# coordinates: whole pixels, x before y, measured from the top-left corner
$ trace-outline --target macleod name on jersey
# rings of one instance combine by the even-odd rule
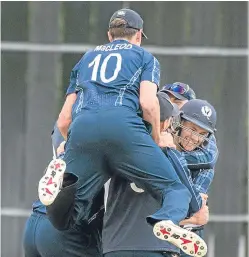
[[[125,49],[123,50],[131,49],[133,47],[132,44],[126,43],[122,44],[118,44],[102,45],[98,46],[93,50],[96,51],[109,51],[118,50]]]

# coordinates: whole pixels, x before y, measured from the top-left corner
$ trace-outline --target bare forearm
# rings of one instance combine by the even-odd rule
[[[57,123],[58,128],[60,131],[65,140],[67,139],[67,135],[69,127],[72,121],[72,108],[77,96],[76,93],[74,93],[69,95],[68,95],[63,106],[58,118]]]
[[[160,109],[158,99],[157,100],[156,96],[150,104],[146,106],[142,106],[143,114],[143,119],[149,122],[152,126],[152,136],[155,142],[158,143],[159,143],[160,135]]]
[[[58,128],[61,134],[66,141],[67,137],[68,130],[72,120],[70,119],[65,120],[64,118],[59,117],[57,123]]]

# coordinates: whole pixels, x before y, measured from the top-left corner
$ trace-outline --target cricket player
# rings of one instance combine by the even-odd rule
[[[217,161],[218,157],[218,150],[214,133],[209,138],[208,145],[206,141],[205,146],[197,147],[192,151],[187,151],[182,148],[178,148],[187,161],[192,176],[195,177],[195,181],[198,185],[199,188],[198,191],[203,192],[207,192],[210,185],[213,179],[214,175],[214,166]],[[186,102],[193,99],[196,99],[196,95],[193,89],[188,85],[184,83],[180,82],[175,82],[172,84],[166,84],[160,91],[166,93],[170,98],[171,102],[176,103],[180,109]],[[187,227],[193,231],[197,233],[203,237],[203,226],[192,226],[188,223]],[[207,194],[201,193],[206,198],[207,198]]]
[[[213,169],[216,162],[218,158],[218,149],[216,144],[216,140],[214,134],[212,134],[209,139],[209,144],[205,143],[205,147],[198,147],[193,151],[182,151],[182,156],[183,154],[188,163],[188,167],[190,170],[207,169]],[[168,84],[164,85],[160,92],[166,93],[170,98],[170,102],[177,104],[179,108],[183,108],[181,107],[190,100],[196,99],[196,95],[193,89],[187,84],[180,82],[175,82],[172,84]]]
[[[102,221],[104,209],[103,200],[104,192],[100,192],[98,196],[94,198],[92,208],[91,217],[88,222],[84,222],[66,231],[60,231],[53,227],[46,214],[46,207],[38,200],[33,203],[32,209],[32,213],[28,219],[25,226],[23,240],[23,246],[25,257],[69,257],[67,256],[76,257],[98,257],[102,256],[101,236],[102,230]]]
[[[195,154],[197,159],[200,157],[200,162],[189,166],[191,172],[191,176],[195,186],[195,189],[201,194],[207,197],[208,191],[214,177],[214,167],[218,157],[218,151],[214,135],[216,123],[216,112],[213,106],[204,100],[194,99],[184,104],[181,110],[180,119],[173,123],[174,131],[174,140],[177,150],[181,151],[186,156],[192,161],[193,161]],[[192,224],[190,217],[190,220],[186,219],[182,224],[198,234],[203,238],[203,226],[197,226]],[[202,161],[206,158],[201,157],[201,150],[207,150],[209,154],[208,157],[211,160],[205,163]],[[181,256],[187,257],[189,255],[182,253]]]
[[[143,21],[139,14],[129,9],[123,9],[114,13],[110,20],[108,35],[110,43],[98,46],[84,55],[78,65],[77,78],[79,90],[83,90],[83,97],[82,108],[70,126],[65,147],[64,164],[56,163],[49,165],[46,173],[40,181],[39,186],[39,198],[47,207],[48,215],[52,223],[59,229],[68,229],[82,220],[88,220],[90,207],[92,200],[102,188],[105,182],[111,177],[117,175],[132,181],[137,185],[147,191],[161,203],[161,207],[154,214],[148,215],[147,222],[154,227],[154,235],[160,239],[172,242],[178,247],[182,247],[182,242],[179,238],[186,237],[193,244],[200,242],[206,251],[205,242],[195,234],[179,227],[179,222],[186,217],[192,196],[188,190],[181,182],[172,165],[160,149],[160,113],[158,101],[156,94],[158,88],[160,76],[160,68],[159,63],[155,57],[140,47],[143,35]],[[158,236],[158,229],[170,230],[174,237]],[[145,126],[143,119],[152,124],[152,138]],[[77,183],[68,183],[73,177],[77,178]],[[176,197],[179,201],[175,201]]]
[[[64,231],[57,230],[48,219],[46,207],[38,200],[33,203],[32,209],[32,213],[26,222],[23,239],[23,246],[25,257],[83,257],[98,257],[102,256],[101,236],[104,210],[104,189],[93,199],[93,202],[91,208],[90,217],[88,221],[82,221],[71,229]],[[57,157],[62,159],[64,150],[64,139],[56,124],[52,134],[52,140],[53,148],[57,150]],[[77,113],[77,108],[79,108],[81,99],[79,91],[78,99],[72,107],[72,119]],[[73,80],[73,76],[71,73],[71,82],[67,91],[66,98],[70,100],[74,93],[71,90]]]
[[[147,192],[131,181],[116,176],[111,179],[110,188],[108,194],[107,206],[104,218],[103,239],[103,249],[105,257],[114,257],[122,256],[126,257],[137,256],[155,257],[166,256],[176,256],[181,252],[172,244],[156,240],[151,233],[149,228],[144,219],[147,215],[160,207],[159,203],[152,198]],[[161,98],[160,104],[161,115],[162,130],[165,130],[169,125],[169,117],[173,114],[170,102],[163,98],[164,93],[160,92],[159,99]],[[181,237],[182,245],[182,250],[192,256],[198,256],[205,255],[205,250],[199,241],[195,244],[193,244],[184,237]],[[174,164],[176,169],[183,173],[187,170],[187,164],[185,160],[178,151],[167,148],[164,152],[171,160]],[[189,222],[202,225],[206,222],[205,218],[207,215],[207,207],[205,205],[199,212],[195,214],[188,220],[183,222],[182,224]],[[161,234],[168,237],[172,236],[171,231],[162,229]],[[192,180],[189,177],[184,180]]]

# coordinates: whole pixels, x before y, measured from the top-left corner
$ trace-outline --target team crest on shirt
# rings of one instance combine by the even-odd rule
[[[201,109],[203,115],[207,117],[208,120],[212,114],[212,111],[210,107],[208,106],[203,106]]]

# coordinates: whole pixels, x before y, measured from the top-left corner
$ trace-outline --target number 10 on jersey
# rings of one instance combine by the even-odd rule
[[[111,53],[105,57],[102,64],[100,66],[101,57],[102,59],[102,54],[98,54],[94,59],[88,66],[89,68],[93,66],[92,77],[91,75],[91,80],[96,81],[97,79],[97,74],[100,67],[100,78],[102,82],[107,83],[114,81],[117,77],[119,72],[120,72],[122,63],[122,56],[118,53]],[[110,78],[106,78],[106,70],[111,69],[111,66],[108,67],[108,63],[111,57],[114,57],[116,60],[116,66],[114,70],[113,74]]]

